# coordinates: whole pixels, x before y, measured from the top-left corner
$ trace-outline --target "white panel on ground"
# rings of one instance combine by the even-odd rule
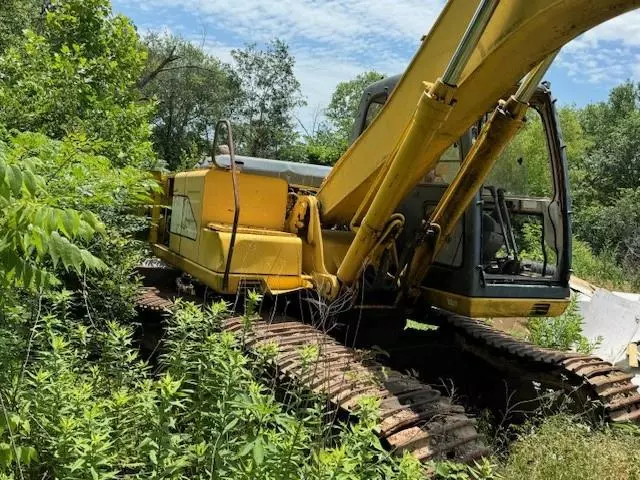
[[[584,324],[583,333],[590,339],[601,337],[602,341],[594,353],[613,363],[626,362],[626,350],[629,343],[640,341],[640,301],[635,301],[605,290],[598,289],[588,302],[580,302],[580,308],[584,316]]]

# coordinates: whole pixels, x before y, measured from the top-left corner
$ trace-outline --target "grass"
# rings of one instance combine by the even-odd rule
[[[626,430],[609,427],[594,429],[576,417],[565,415],[558,415],[546,419],[539,427],[532,427],[527,431],[522,431],[519,437],[511,446],[508,457],[499,469],[499,473],[506,479],[549,480],[620,480],[640,478],[640,430],[631,428]]]
[[[572,266],[575,275],[603,288],[628,292],[633,292],[640,289],[640,272],[633,271],[620,266],[614,254],[609,251],[604,251],[596,255],[587,243],[574,237],[573,244]]]
[[[421,331],[436,331],[439,327],[431,324],[410,319],[406,319],[406,323],[404,329],[406,330],[411,329]]]

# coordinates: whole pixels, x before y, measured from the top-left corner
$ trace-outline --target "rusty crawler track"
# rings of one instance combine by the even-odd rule
[[[637,386],[630,381],[634,377],[623,372],[608,362],[594,356],[542,348],[515,338],[481,321],[454,315],[447,315],[444,321],[453,328],[464,348],[494,364],[500,369],[500,365],[510,364],[533,379],[538,375],[542,380],[575,394],[574,396],[593,402],[604,415],[607,420],[613,422],[640,422],[640,394]]]
[[[414,379],[364,359],[361,353],[345,347],[326,334],[300,322],[282,320],[275,322],[256,321],[249,332],[244,332],[241,319],[235,318],[225,322],[225,329],[245,336],[244,341],[248,349],[255,351],[264,345],[275,344],[278,348],[276,363],[283,377],[306,384],[310,390],[326,395],[334,405],[351,413],[357,406],[358,399],[366,395],[376,395],[381,401],[379,437],[390,449],[398,453],[409,451],[421,460],[436,458],[452,458],[468,462],[487,453],[476,431],[474,422],[466,416],[462,407],[453,404],[436,390]],[[445,313],[445,324],[453,330],[461,347],[495,365],[499,369],[509,364],[512,373],[568,392],[575,398],[594,402],[606,419],[613,422],[640,421],[640,394],[628,375],[598,357],[542,348],[512,337],[481,321]],[[141,294],[137,305],[144,310],[165,310],[174,304],[154,288],[147,288]],[[302,348],[315,345],[317,354],[310,363],[304,361]]]
[[[262,346],[273,344],[277,346],[276,364],[280,375],[287,380],[301,382],[311,390],[328,398],[332,404],[349,414],[357,410],[358,400],[366,396],[374,396],[380,399],[380,425],[377,432],[382,442],[393,452],[399,454],[410,452],[421,461],[432,459],[454,459],[465,462],[484,456],[489,452],[477,433],[474,421],[465,415],[463,407],[453,404],[448,397],[444,397],[436,390],[411,377],[403,375],[374,362],[364,360],[361,353],[340,344],[331,337],[308,325],[295,321],[284,320],[268,322],[261,320],[252,322],[251,329],[246,332],[241,318],[232,318],[223,323],[224,328],[241,336],[247,349],[255,352]],[[156,311],[170,308],[173,303],[154,289],[144,289],[138,301],[139,308]]]

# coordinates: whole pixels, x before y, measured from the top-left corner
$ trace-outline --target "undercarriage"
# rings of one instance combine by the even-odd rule
[[[242,315],[224,321],[223,328],[237,335],[248,354],[255,354],[267,344],[275,348],[274,372],[282,383],[293,382],[325,397],[331,406],[347,418],[356,411],[360,398],[374,396],[380,400],[380,426],[378,432],[382,445],[398,455],[408,451],[421,460],[446,459],[468,462],[486,455],[489,451],[483,438],[477,432],[475,415],[488,408],[502,425],[519,421],[542,404],[552,403],[584,413],[597,421],[620,422],[640,422],[640,394],[628,375],[607,362],[593,356],[541,348],[502,332],[485,322],[430,308],[421,320],[430,323],[426,330],[405,329],[406,319],[401,311],[391,308],[353,308],[346,312],[320,305],[318,301],[300,294],[265,300],[260,315],[247,324]],[[138,306],[147,335],[161,324],[162,313],[173,309],[175,298],[184,297],[197,303],[216,300],[200,288],[179,291],[168,282],[159,280],[163,272],[146,268],[147,282],[139,297]],[[243,310],[243,296],[233,299],[237,312]],[[155,349],[154,341],[147,338],[149,348]]]

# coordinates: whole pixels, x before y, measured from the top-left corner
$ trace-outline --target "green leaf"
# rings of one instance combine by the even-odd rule
[[[1,195],[6,198],[8,197],[8,191],[6,179],[6,172],[7,166],[4,161],[0,158],[0,195]]]
[[[150,460],[154,466],[158,464],[156,451],[154,450],[150,450],[148,455],[149,455]]]
[[[7,165],[6,172],[6,186],[8,187],[7,192],[8,195],[10,195],[12,190],[13,190],[13,185],[15,180],[14,178],[14,174],[13,170],[11,166]]]
[[[225,434],[229,432],[237,425],[239,421],[239,417],[236,417],[228,423],[223,430],[223,434]]]
[[[25,168],[24,175],[24,184],[28,192],[33,196],[35,196],[37,188],[37,180],[35,176],[31,170]]]
[[[2,442],[4,443],[0,443],[0,466],[2,466],[7,469],[11,464],[13,460],[13,450],[9,444]]]
[[[253,448],[253,456],[254,460],[257,465],[261,465],[263,463],[264,457],[264,447],[263,442],[261,437],[258,437],[255,442]]]
[[[239,457],[243,457],[247,455],[251,450],[252,452],[254,442],[249,442],[241,449],[238,455]]]
[[[83,263],[88,269],[93,270],[103,270],[107,268],[103,261],[93,255],[87,250],[81,249],[80,251]]]
[[[60,236],[57,232],[53,232],[48,243],[48,253],[52,261],[55,269],[57,267],[60,257],[60,253],[59,246],[61,242],[58,240]]]
[[[20,168],[15,165],[11,165],[7,171],[12,171],[12,174],[10,183],[12,191],[14,196],[19,196],[22,188],[23,180],[23,176]]]
[[[12,273],[15,269],[19,259],[17,252],[16,252],[9,249],[4,251],[1,260],[4,265],[6,273]]]
[[[18,281],[22,279],[24,270],[25,264],[24,260],[18,257],[17,258],[15,266],[15,277]]]
[[[49,209],[46,207],[42,207],[37,209],[34,216],[32,220],[33,224],[39,228],[44,232],[50,233],[51,231],[48,221]]]
[[[104,224],[102,224],[96,215],[89,211],[84,211],[82,214],[82,219],[86,222],[92,227],[95,232],[103,234],[106,232],[105,229]]]
[[[64,234],[68,238],[72,238],[72,233],[67,230],[66,219],[66,213],[62,210],[56,209],[52,212],[55,219],[55,228]]]
[[[34,271],[33,267],[29,264],[25,262],[22,275],[22,283],[25,288],[30,288],[34,275]]]
[[[13,453],[16,460],[19,462],[22,456],[22,451],[23,451],[22,447],[18,446],[15,446],[13,449]]]
[[[38,460],[38,453],[35,448],[31,447],[23,447],[22,450],[22,454],[20,459],[24,464],[28,466],[32,464],[30,463]]]
[[[69,471],[74,472],[84,467],[85,463],[85,459],[83,458],[79,458],[69,466]]]
[[[64,212],[63,223],[70,237],[74,237],[78,234],[80,227],[81,223],[81,219],[79,213],[69,209]]]
[[[38,227],[33,227],[31,234],[31,241],[33,245],[36,249],[38,256],[42,257],[45,255],[47,250],[45,245],[44,238],[42,230]]]

